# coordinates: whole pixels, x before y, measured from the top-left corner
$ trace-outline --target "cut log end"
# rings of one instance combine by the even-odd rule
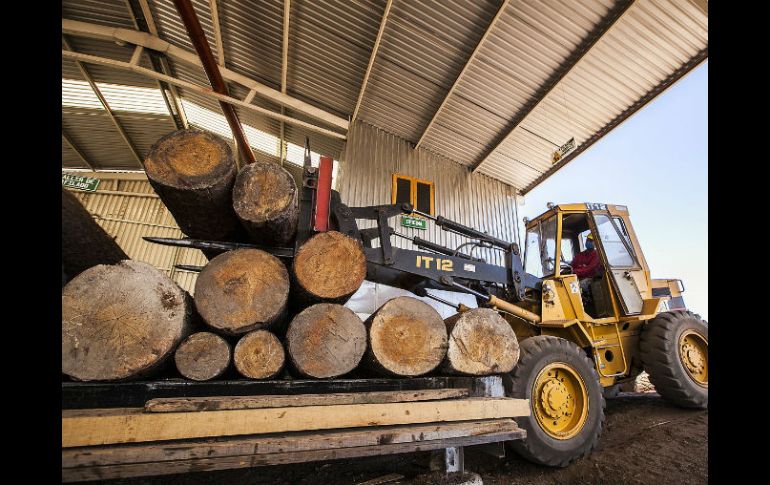
[[[347,298],[358,290],[366,275],[366,258],[360,242],[336,231],[328,231],[316,235],[299,248],[293,263],[293,270],[298,284],[311,300],[325,300],[339,302]]]
[[[344,375],[356,368],[363,357],[366,347],[366,329],[362,321],[353,311],[338,304],[321,303],[312,306],[299,313],[291,322],[288,329],[286,339],[288,354],[295,369],[304,376],[315,378],[329,378]]]
[[[210,261],[199,274],[195,288],[195,304],[199,313],[210,326],[232,335],[242,334],[252,330],[267,328],[281,320],[285,313],[289,292],[289,277],[287,269],[279,259],[264,251],[253,249],[238,249],[221,254]]]
[[[161,138],[153,145],[144,161],[144,167],[148,177],[152,180],[165,186],[187,189],[202,188],[213,184],[231,174],[235,166],[232,150],[224,140],[214,134],[194,129],[187,129],[174,132]]]
[[[222,375],[229,365],[231,358],[231,351],[230,346],[222,337],[210,332],[199,332],[191,335],[178,346],[175,355],[175,364],[181,375],[189,379],[200,381],[205,381],[213,379]]]
[[[232,196],[234,210],[244,227],[255,242],[274,245],[287,245],[292,241],[296,233],[298,218],[297,195],[297,185],[291,174],[279,165],[272,163],[253,163],[242,168],[236,178]]]
[[[518,361],[519,355],[519,344],[513,329],[498,312],[487,308],[476,308],[450,317],[445,322],[449,331],[449,345],[447,353],[442,369],[451,373],[478,376],[511,372]]]
[[[241,375],[253,379],[269,379],[277,376],[284,367],[285,359],[285,353],[282,344],[275,335],[265,330],[256,330],[243,336],[238,342],[234,350],[234,359],[235,367]]]
[[[369,330],[369,356],[368,361],[370,368],[376,371],[398,376],[420,376],[432,371],[442,362],[447,350],[447,333],[445,324],[436,310],[426,303],[411,297],[399,297],[388,301],[366,320],[366,324]]]
[[[161,364],[189,332],[192,304],[183,290],[159,270],[148,264],[134,261],[124,261],[116,265],[99,265],[86,270],[67,284],[62,291],[62,372],[80,381],[104,381],[123,380],[144,375]]]

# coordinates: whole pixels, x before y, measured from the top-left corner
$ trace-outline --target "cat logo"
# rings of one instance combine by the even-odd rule
[[[431,269],[431,266],[440,271],[453,272],[453,261],[451,260],[418,255],[416,258],[416,267],[419,268]]]

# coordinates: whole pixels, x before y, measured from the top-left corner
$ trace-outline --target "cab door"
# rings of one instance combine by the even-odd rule
[[[638,314],[642,311],[643,301],[640,289],[637,284],[640,278],[644,278],[643,270],[636,256],[621,218],[613,216],[607,213],[597,213],[591,212],[592,229],[598,240],[598,250],[613,287],[626,315]]]

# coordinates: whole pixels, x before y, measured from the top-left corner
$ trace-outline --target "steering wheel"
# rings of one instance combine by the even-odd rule
[[[560,273],[563,274],[572,274],[573,270],[572,266],[564,261],[560,261]]]

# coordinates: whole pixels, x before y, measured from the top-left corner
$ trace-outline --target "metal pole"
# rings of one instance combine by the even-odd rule
[[[174,0],[175,5],[188,33],[190,39],[197,52],[210,83],[214,91],[223,95],[228,95],[227,87],[224,81],[207,39],[198,19],[190,0]],[[220,101],[220,106],[232,132],[239,150],[247,163],[254,163],[256,160],[248,142],[233,106],[224,102]]]

